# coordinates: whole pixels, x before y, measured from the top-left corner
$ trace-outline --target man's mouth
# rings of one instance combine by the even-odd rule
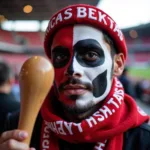
[[[67,84],[69,85],[65,85],[63,89],[64,94],[68,96],[75,95],[81,95],[85,94],[88,90],[86,86],[79,84]]]

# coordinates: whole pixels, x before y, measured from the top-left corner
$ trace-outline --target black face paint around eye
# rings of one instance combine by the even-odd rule
[[[53,64],[55,68],[59,68],[63,67],[69,62],[70,56],[69,49],[65,47],[61,46],[59,46],[55,47],[52,51],[52,56]]]
[[[93,85],[93,94],[96,98],[102,96],[106,90],[107,84],[107,78],[106,80],[107,76],[107,70],[97,76],[93,81],[92,83]]]
[[[103,64],[105,60],[104,56],[104,52],[101,47],[101,46],[96,40],[92,39],[85,39],[87,40],[82,40],[76,43],[74,47],[74,50],[77,61],[84,67],[95,67]]]

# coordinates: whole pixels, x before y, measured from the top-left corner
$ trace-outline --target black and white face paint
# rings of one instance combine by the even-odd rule
[[[87,110],[101,101],[107,96],[111,88],[112,81],[111,77],[112,67],[113,64],[111,54],[108,45],[104,40],[103,33],[99,30],[95,28],[89,26],[83,25],[76,25],[67,27],[62,29],[57,32],[54,38],[52,45],[52,60],[55,70],[56,77],[55,75],[56,86],[58,90],[58,97],[62,104],[73,109]],[[70,87],[72,89],[67,89]]]

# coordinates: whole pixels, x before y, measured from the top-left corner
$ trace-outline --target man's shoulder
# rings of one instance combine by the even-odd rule
[[[125,131],[124,138],[124,150],[134,150],[132,149],[141,150],[150,150],[150,125],[146,123],[143,124],[135,128],[131,129],[126,132]]]
[[[150,124],[149,123],[145,123],[140,126],[138,127],[141,129],[145,131],[146,132],[150,132]]]
[[[133,128],[127,131],[125,134],[127,137],[132,136],[134,136],[134,134],[145,134],[150,135],[150,124],[146,123],[143,123],[143,124],[135,128]]]

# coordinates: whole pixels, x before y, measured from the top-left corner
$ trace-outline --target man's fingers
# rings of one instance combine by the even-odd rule
[[[35,148],[31,148],[28,150],[37,150]]]
[[[27,138],[28,137],[28,133],[24,131],[18,130],[13,130],[11,131],[7,131],[1,134],[0,141],[0,143],[2,143],[10,139],[14,139],[20,141],[21,141]]]
[[[13,150],[29,150],[29,148],[27,144],[20,142],[17,141],[13,139],[11,139],[7,141],[0,145],[2,146],[0,148],[4,150],[8,149]]]

